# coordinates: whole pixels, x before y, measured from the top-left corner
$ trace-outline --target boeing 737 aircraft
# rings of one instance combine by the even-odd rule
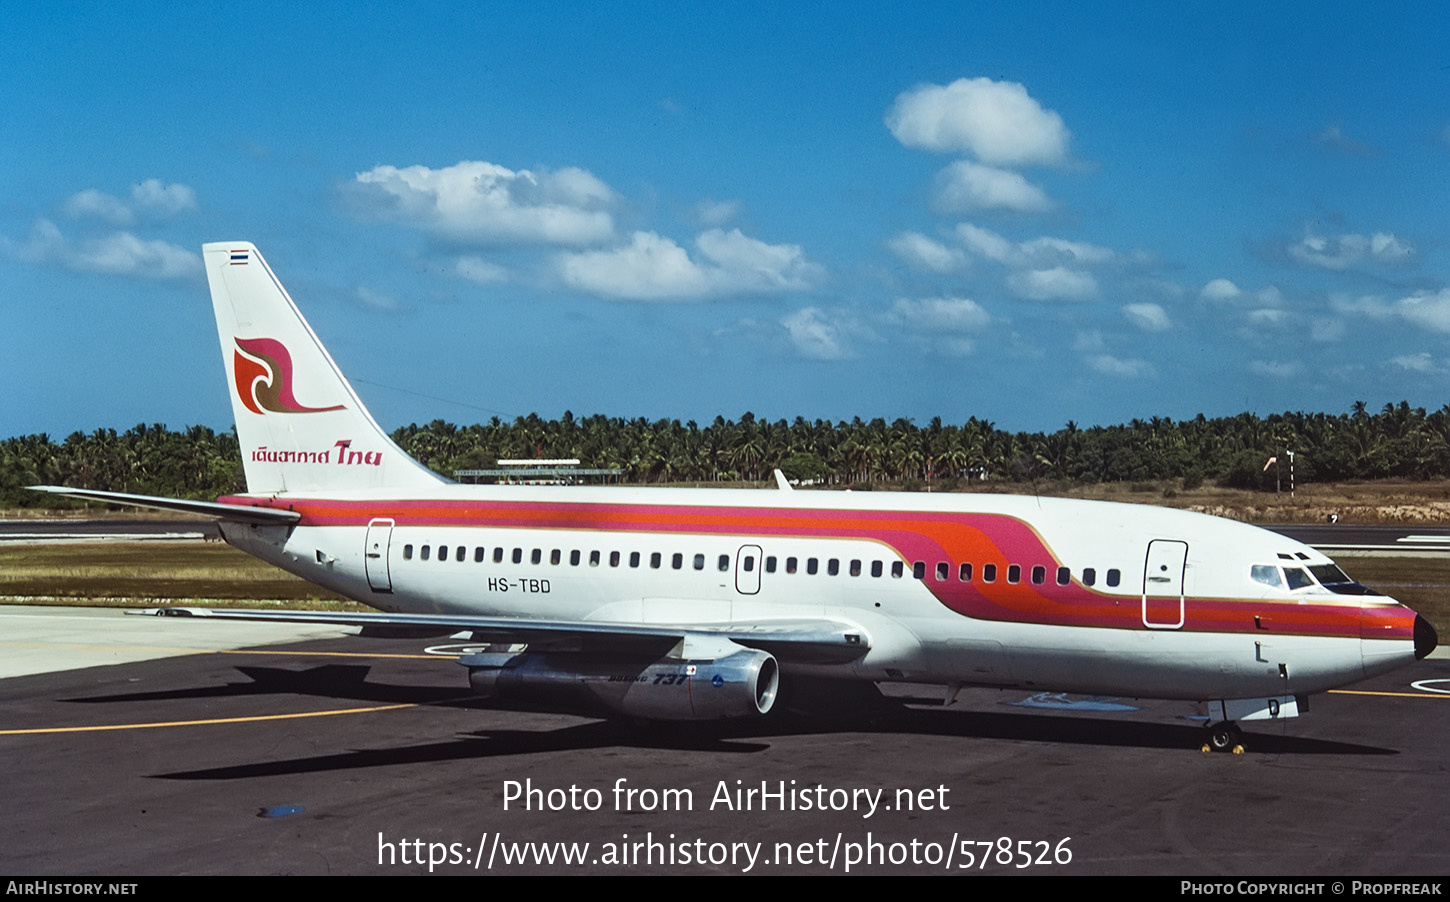
[[[217,518],[227,542],[274,565],[378,609],[376,615],[192,610],[198,616],[338,623],[438,634],[468,631],[491,650],[459,659],[480,694],[532,703],[603,709],[643,720],[701,720],[765,714],[791,679],[939,683],[948,702],[963,685],[1207,702],[1210,746],[1230,749],[1241,742],[1236,721],[1297,716],[1306,696],[1390,670],[1427,655],[1438,641],[1432,626],[1412,611],[1351,581],[1329,558],[1307,546],[1256,527],[1199,514],[1139,505],[996,495],[458,485],[438,476],[404,454],[375,422],[254,245],[234,241],[204,245],[204,256],[244,463],[248,493],[209,503],[56,487],[36,488],[82,498],[202,513]]]

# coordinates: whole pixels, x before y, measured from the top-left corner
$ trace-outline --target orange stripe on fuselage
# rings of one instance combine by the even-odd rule
[[[887,545],[904,562],[924,561],[928,572],[921,584],[950,610],[976,619],[1143,630],[1141,596],[1103,593],[1073,578],[1067,586],[1056,585],[1056,570],[1062,564],[1031,524],[1010,515],[982,513],[827,510],[589,503],[407,500],[357,502],[321,499],[266,500],[260,505],[298,511],[302,526],[364,526],[375,517],[393,518],[397,526],[596,531],[647,534],[856,539]],[[1187,598],[1185,631],[1360,637],[1362,609],[1355,603],[1306,604],[1293,600]],[[1413,634],[1413,611],[1396,606],[1374,608],[1375,622],[1367,637],[1408,640]],[[956,567],[965,560],[974,566],[973,582],[959,582]],[[981,583],[981,568],[989,563],[998,567],[997,582]],[[1029,579],[1034,566],[1046,568],[1046,582],[1035,586]],[[1020,565],[1022,582],[1006,583],[1007,566]],[[948,580],[935,580],[935,564],[950,561]],[[225,497],[222,502],[256,504],[258,499]],[[1170,598],[1162,602],[1170,610],[1176,619],[1176,602]]]

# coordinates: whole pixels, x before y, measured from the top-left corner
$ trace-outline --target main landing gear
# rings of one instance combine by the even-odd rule
[[[1242,732],[1236,723],[1231,721],[1223,721],[1209,726],[1207,738],[1201,748],[1202,752],[1230,752],[1234,754],[1243,754],[1245,750]]]

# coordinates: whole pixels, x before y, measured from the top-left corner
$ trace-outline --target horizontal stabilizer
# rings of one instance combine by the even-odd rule
[[[96,490],[78,489],[61,486],[31,486],[27,489],[85,500],[196,514],[226,521],[269,525],[290,525],[300,521],[301,515],[293,511],[273,508],[247,506]]]

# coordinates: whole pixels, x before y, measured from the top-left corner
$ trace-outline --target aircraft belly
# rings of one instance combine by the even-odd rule
[[[925,637],[925,652],[934,680],[1095,694],[1173,698],[1192,700],[1315,693],[1358,678],[1364,673],[1358,637],[1274,636],[1265,640],[1242,634],[1116,630],[967,620],[967,629],[958,624],[952,635],[917,628]],[[1403,649],[1398,664],[1413,656],[1413,649]]]

